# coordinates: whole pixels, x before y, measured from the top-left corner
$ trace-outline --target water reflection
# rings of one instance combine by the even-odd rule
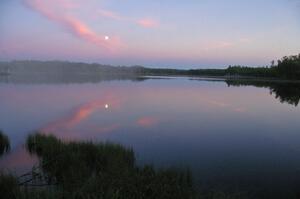
[[[287,103],[296,106],[298,106],[300,99],[300,83],[284,82],[261,81],[233,80],[226,80],[227,85],[230,86],[253,86],[258,87],[269,88],[271,95],[275,95],[275,98],[279,100],[282,103]]]
[[[140,77],[135,75],[127,75],[129,74],[123,75],[119,74],[115,75],[111,74],[107,74],[103,75],[95,74],[89,73],[91,74],[79,74],[73,73],[66,75],[68,74],[62,74],[56,73],[58,74],[40,74],[36,75],[24,74],[4,75],[0,75],[0,83],[24,84],[72,84],[79,83],[77,84],[84,83],[99,83],[105,81],[113,81],[117,80],[122,81],[126,80],[137,81],[142,81],[148,78],[144,77]]]
[[[286,103],[297,106],[299,102],[299,90],[297,84],[282,84],[241,81],[191,81],[185,78],[159,79],[149,78],[145,81],[103,81],[99,83],[86,82],[81,84],[47,83],[38,84],[0,83],[0,126],[8,135],[12,143],[12,152],[0,161],[0,168],[8,168],[16,171],[21,168],[27,167],[35,161],[21,149],[28,134],[36,130],[40,130],[56,134],[58,138],[116,142],[133,148],[137,155],[138,164],[153,164],[159,167],[187,167],[191,168],[198,184],[210,188],[237,189],[242,190],[247,189],[264,190],[259,193],[271,192],[290,193],[295,194],[300,185],[300,150],[299,146],[300,138],[299,132],[300,126],[299,120],[300,110]],[[285,104],[278,103],[277,99],[282,100]],[[272,91],[272,97],[268,91]]]
[[[77,107],[69,114],[60,118],[53,122],[51,122],[43,127],[40,128],[39,131],[47,133],[58,134],[62,137],[74,137],[75,132],[75,128],[83,121],[89,118],[95,111],[102,112],[104,115],[107,109],[113,110],[120,107],[120,100],[116,97],[110,94],[105,94],[103,99],[91,101],[83,104]],[[115,124],[106,126],[92,128],[92,124],[83,128],[90,130],[92,129],[100,133],[103,132],[107,132],[111,131],[115,129],[120,125]],[[109,106],[107,105],[109,101]],[[71,133],[71,135],[67,135]]]
[[[142,117],[138,119],[136,123],[140,126],[143,127],[150,127],[155,125],[159,122],[157,118],[151,117]]]
[[[164,79],[172,79],[168,77],[152,77],[129,75],[111,75],[104,75],[102,76],[90,74],[86,75],[78,74],[73,74],[67,75],[63,74],[39,75],[17,74],[19,75],[4,75],[0,76],[0,83],[25,84],[70,84],[79,83],[77,84],[86,83],[99,83],[105,81],[121,81],[128,80],[136,82],[143,81],[151,79],[155,79],[159,80]],[[193,78],[189,80],[220,82],[225,82],[229,86],[252,86],[265,88],[269,88],[271,94],[275,95],[275,98],[279,100],[282,103],[287,103],[298,107],[300,100],[300,82],[288,82],[272,81],[241,79],[242,80],[234,79],[232,80],[208,78]],[[228,106],[225,104],[215,104],[222,106]],[[219,103],[213,101],[210,103]],[[238,112],[241,108],[237,108]]]
[[[37,159],[35,156],[31,156],[26,150],[23,145],[17,147],[13,150],[7,155],[2,157],[2,159],[0,159],[0,167],[1,165],[1,164],[5,164],[4,170],[7,171],[14,173],[16,173],[16,172],[20,174],[31,170],[32,166],[36,164],[37,163]],[[16,171],[15,169],[17,168],[18,170]]]

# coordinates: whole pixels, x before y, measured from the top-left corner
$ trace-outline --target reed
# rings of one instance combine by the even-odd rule
[[[191,176],[189,170],[163,169],[155,169],[150,164],[142,167],[137,166],[133,149],[124,147],[118,144],[108,143],[78,142],[64,142],[51,135],[44,135],[41,133],[36,133],[27,137],[26,146],[27,150],[33,155],[37,156],[39,160],[39,167],[46,182],[47,186],[41,189],[24,189],[24,184],[18,187],[19,194],[23,197],[35,198],[42,196],[45,198],[99,198],[107,199],[114,198],[144,198],[149,199],[172,198],[195,198],[195,193]]]
[[[0,156],[1,156],[5,153],[9,152],[10,148],[10,143],[8,138],[0,129]]]

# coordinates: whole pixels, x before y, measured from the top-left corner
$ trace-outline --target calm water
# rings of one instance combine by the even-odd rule
[[[300,85],[275,83],[210,81],[184,78],[152,79],[93,81],[28,81],[2,80],[0,84],[0,128],[9,136],[12,146],[12,151],[0,160],[0,167],[18,173],[28,171],[37,160],[27,155],[23,147],[27,135],[36,130],[51,132],[61,138],[69,140],[85,140],[117,142],[133,148],[137,156],[137,160],[140,164],[149,163],[159,167],[189,167],[193,172],[196,182],[203,187],[223,188],[243,190],[262,190],[267,193],[281,190],[286,193],[291,192],[297,192],[300,184],[300,109],[297,105],[299,101],[299,91]]]

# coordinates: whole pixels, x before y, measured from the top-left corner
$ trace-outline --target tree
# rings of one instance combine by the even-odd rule
[[[278,60],[278,64],[277,69],[280,76],[284,78],[295,79],[300,79],[300,53],[299,55],[295,55],[287,57],[287,56],[284,57],[280,60]]]

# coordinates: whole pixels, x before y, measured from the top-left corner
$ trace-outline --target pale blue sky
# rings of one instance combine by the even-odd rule
[[[142,65],[156,67],[192,68],[199,67],[225,67],[230,64],[255,65],[268,65],[272,59],[277,59],[283,56],[300,53],[300,1],[296,0],[242,0],[191,0],[187,1],[161,0],[142,1],[138,0],[129,0],[125,1],[115,0],[0,0],[0,60],[25,59],[52,60],[65,60],[103,63],[117,65]],[[109,39],[105,40],[106,35]]]

